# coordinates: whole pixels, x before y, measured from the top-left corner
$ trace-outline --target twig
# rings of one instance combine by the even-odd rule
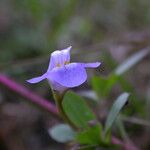
[[[131,141],[122,141],[119,139],[113,136],[112,137],[111,141],[112,143],[113,144],[121,146],[124,150],[141,150],[139,148],[134,145]]]
[[[150,127],[150,121],[138,118],[132,117],[128,117],[121,115],[122,120],[128,122],[135,124],[142,125],[142,126],[146,126]]]
[[[0,84],[2,84],[2,85],[16,93],[32,102],[32,103],[36,104],[41,107],[43,108],[54,115],[58,115],[58,112],[54,104],[53,104],[47,100],[43,98],[32,92],[20,84],[16,83],[16,82],[9,78],[4,75],[0,74]]]

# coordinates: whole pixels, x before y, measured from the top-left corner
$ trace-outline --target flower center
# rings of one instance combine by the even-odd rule
[[[58,64],[57,62],[56,67],[61,67],[62,66],[59,62]],[[71,62],[65,61],[63,65],[66,65],[70,63]]]
[[[64,64],[65,65],[69,64],[71,62],[65,61]]]
[[[58,63],[57,62],[56,67],[60,67],[62,66]]]

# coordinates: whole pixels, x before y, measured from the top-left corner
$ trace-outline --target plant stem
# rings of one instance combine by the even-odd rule
[[[8,89],[9,89],[14,92],[23,97],[27,100],[37,105],[46,110],[50,113],[54,115],[54,116],[58,116],[58,112],[55,106],[55,105],[48,101],[51,101],[46,99],[45,99],[28,89],[24,86],[20,84],[8,77],[2,74],[0,74],[0,84],[4,86]]]
[[[59,114],[65,122],[69,124],[73,129],[78,130],[78,129],[75,125],[68,117],[63,108],[62,102],[63,100],[64,93],[61,94],[56,91],[53,90],[53,94],[55,101]]]

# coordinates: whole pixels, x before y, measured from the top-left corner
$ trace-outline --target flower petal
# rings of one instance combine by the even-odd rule
[[[46,73],[41,76],[37,77],[27,80],[27,82],[32,83],[37,83],[45,79],[47,75]]]
[[[66,89],[67,91],[67,87],[65,87],[61,85],[55,81],[54,80],[50,80],[48,79],[49,84],[50,84],[52,89],[60,92],[61,93],[63,93]]]
[[[49,65],[48,70],[49,71],[58,66],[64,66],[65,62],[70,62],[70,51],[72,47],[73,46],[71,46],[67,48],[62,50],[57,50],[52,53],[51,56]]]
[[[73,63],[66,65],[62,67],[58,67],[53,69],[52,71],[47,74],[50,74],[46,77],[51,81],[54,81],[65,87],[75,87],[80,85],[85,82],[87,78],[87,74],[85,68],[81,65],[77,63]]]
[[[100,66],[102,64],[100,62],[97,62],[93,63],[80,63],[83,67],[88,68],[96,68]]]

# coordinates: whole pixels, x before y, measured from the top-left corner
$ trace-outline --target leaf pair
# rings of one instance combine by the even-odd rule
[[[97,145],[100,143],[101,135],[101,126],[96,119],[95,115],[94,114],[89,108],[86,103],[84,99],[72,92],[67,92],[63,100],[63,107],[65,112],[71,121],[78,127],[80,131],[78,133],[76,132],[67,125],[64,124],[58,125],[50,129],[49,132],[52,138],[59,142],[66,142],[71,141],[73,140],[78,142],[81,144],[92,144]]]
[[[71,141],[73,140],[78,142],[81,144],[91,145],[95,145],[97,146],[102,144],[106,141],[103,137],[102,139],[102,127],[100,123],[96,122],[95,123],[96,118],[95,116],[86,104],[84,100],[79,96],[75,94],[72,92],[67,92],[67,94],[65,95],[63,103],[64,109],[66,113],[74,124],[81,129],[82,129],[79,133],[76,132],[67,125],[63,124],[58,125],[50,129],[49,132],[52,138],[59,142],[65,143],[66,142]],[[129,95],[128,93],[124,93],[120,95],[115,102],[112,107],[107,118],[104,130],[105,135],[108,135],[114,122],[115,122],[116,118],[118,115],[120,111],[127,101]]]

